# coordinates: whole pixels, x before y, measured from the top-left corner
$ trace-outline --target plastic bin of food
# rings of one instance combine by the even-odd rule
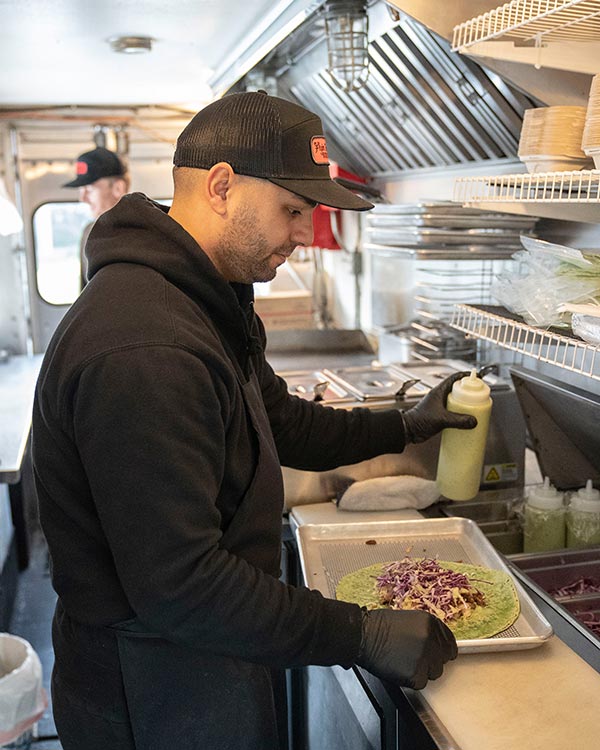
[[[594,588],[600,595],[600,560],[588,560],[590,561],[566,563],[558,566],[531,568],[526,571],[527,575],[546,591],[558,600],[591,593],[595,593]]]
[[[525,573],[528,578],[566,610],[576,620],[586,627],[600,641],[600,546],[588,549],[517,555],[511,556],[511,563]]]
[[[567,609],[576,620],[582,624],[596,636],[600,640],[600,595],[593,597],[577,597],[569,600],[565,600],[560,603]]]
[[[529,575],[530,571],[543,570],[551,568],[561,568],[565,566],[575,566],[584,563],[600,562],[600,546],[583,549],[565,549],[548,552],[530,553],[514,556],[511,560],[517,567]]]

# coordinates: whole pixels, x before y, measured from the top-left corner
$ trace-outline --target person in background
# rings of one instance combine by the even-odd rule
[[[312,212],[318,203],[347,210],[367,210],[373,206],[330,179],[326,143],[320,118],[305,108],[259,91],[225,96],[201,110],[179,136],[174,156],[174,199],[170,209],[134,192],[96,220],[88,242],[90,282],[62,320],[47,350],[35,394],[32,450],[41,521],[50,551],[53,584],[59,596],[54,619],[53,710],[63,750],[273,750],[286,747],[285,668],[307,665],[360,665],[379,677],[418,689],[441,675],[445,663],[458,655],[455,637],[442,621],[423,611],[363,610],[358,605],[323,597],[318,591],[280,581],[283,486],[281,465],[315,471],[351,464],[426,440],[447,427],[471,429],[476,418],[447,412],[444,402],[459,372],[441,383],[410,410],[335,409],[292,395],[267,362],[265,329],[253,308],[253,283],[271,280],[296,247],[313,244]]]
[[[62,186],[66,188],[79,188],[79,200],[89,205],[93,220],[83,228],[80,244],[81,278],[81,289],[87,282],[88,259],[85,254],[85,249],[88,237],[95,221],[100,215],[111,208],[129,191],[130,183],[130,178],[124,164],[117,154],[103,147],[99,147],[79,155],[76,164],[76,178]]]

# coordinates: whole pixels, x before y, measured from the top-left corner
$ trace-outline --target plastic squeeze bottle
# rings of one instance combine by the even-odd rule
[[[566,523],[567,531],[567,547],[578,548],[600,545],[600,491],[593,488],[591,479],[587,479],[586,487],[573,494],[567,509]]]
[[[545,477],[543,485],[533,487],[528,494],[524,510],[524,552],[537,552],[565,548],[565,509],[563,499],[563,494],[550,484],[549,478]]]
[[[444,429],[442,433],[436,480],[439,491],[444,497],[454,500],[468,500],[474,497],[479,491],[492,405],[489,386],[472,369],[470,375],[455,382],[447,399],[446,409],[453,412],[474,415],[477,419],[477,426],[469,430],[461,430],[453,428]]]

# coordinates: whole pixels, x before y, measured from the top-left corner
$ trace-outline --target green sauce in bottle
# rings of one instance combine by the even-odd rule
[[[567,547],[574,548],[580,548],[600,545],[600,491],[592,487],[592,479],[588,479],[586,486],[572,496],[568,507],[566,520],[567,528]]]
[[[549,482],[549,478],[545,477],[543,486],[533,487],[528,496],[524,511],[524,552],[539,552],[564,548],[566,540],[565,511],[563,500],[563,494],[557,491]]]

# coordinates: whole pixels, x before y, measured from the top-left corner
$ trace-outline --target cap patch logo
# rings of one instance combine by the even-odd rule
[[[80,161],[79,160],[76,164],[76,174],[79,175],[83,175],[87,174],[88,170],[88,166],[86,162]]]
[[[320,165],[329,165],[328,157],[326,140],[324,136],[311,136],[311,155],[315,164]]]

